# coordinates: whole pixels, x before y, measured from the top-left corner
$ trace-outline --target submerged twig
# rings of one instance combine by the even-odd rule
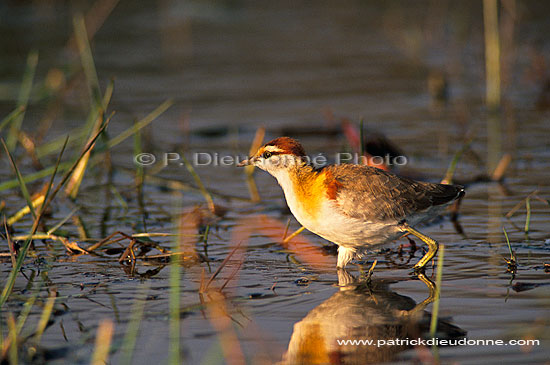
[[[291,219],[289,218],[287,221],[282,238],[283,242],[286,238],[288,233],[288,230],[290,226]]]
[[[219,290],[222,291],[227,285],[237,274],[241,268],[244,262],[244,256],[235,268],[233,271],[222,285]]]
[[[217,270],[213,273],[209,279],[206,284],[199,289],[199,293],[204,293],[209,287],[212,282],[226,265],[230,259],[239,248],[241,246],[242,242],[241,240],[227,256],[220,265]]]
[[[132,240],[132,237],[120,231],[116,231],[93,245],[87,248],[87,251],[91,252],[92,251],[96,250],[110,242],[116,235],[120,235],[123,237],[115,241],[121,241],[119,240],[127,239]]]
[[[538,189],[529,194],[523,199],[516,204],[505,216],[508,219],[510,219],[521,207],[525,200],[529,199],[534,196],[534,197],[538,197],[536,194],[538,193]]]

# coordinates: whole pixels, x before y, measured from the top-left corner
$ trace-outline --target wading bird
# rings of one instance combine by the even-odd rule
[[[388,243],[408,233],[417,237],[428,245],[429,250],[415,266],[415,270],[421,270],[437,254],[438,242],[412,227],[435,218],[448,205],[465,194],[463,186],[414,181],[374,167],[349,164],[333,165],[317,168],[309,164],[303,147],[297,140],[287,137],[279,137],[260,147],[255,154],[239,164],[239,166],[252,165],[266,171],[276,178],[283,190],[289,208],[299,223],[312,232],[338,245],[338,256],[337,267],[343,269],[353,258],[363,256],[365,249]]]

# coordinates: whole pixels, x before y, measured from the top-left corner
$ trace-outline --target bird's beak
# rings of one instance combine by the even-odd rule
[[[242,167],[250,165],[254,165],[255,159],[255,157],[249,157],[248,159],[241,161],[238,165],[237,163],[237,167]]]

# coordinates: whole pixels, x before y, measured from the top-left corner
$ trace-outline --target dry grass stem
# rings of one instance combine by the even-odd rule
[[[114,325],[113,321],[109,319],[104,319],[99,325],[97,332],[94,352],[92,356],[91,365],[104,365],[108,363],[109,352],[111,344],[112,337],[114,332]]]

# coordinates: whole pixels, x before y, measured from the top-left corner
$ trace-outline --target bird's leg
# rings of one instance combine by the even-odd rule
[[[428,245],[429,249],[428,251],[419,261],[414,267],[415,270],[422,270],[425,266],[437,253],[439,245],[438,242],[416,230],[408,225],[405,225],[404,230],[408,232],[417,237]]]
[[[343,247],[344,246],[339,246],[338,250],[338,254],[337,267],[343,269],[355,256],[355,249]]]

